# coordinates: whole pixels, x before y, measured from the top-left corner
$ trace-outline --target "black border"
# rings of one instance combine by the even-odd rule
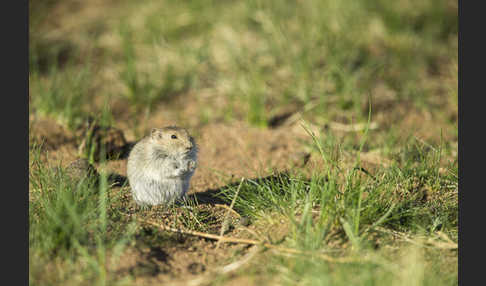
[[[484,238],[481,230],[484,225],[484,209],[485,211],[484,200],[479,197],[484,189],[484,183],[479,180],[485,177],[482,157],[479,153],[485,146],[482,135],[484,128],[484,119],[480,117],[486,113],[483,109],[484,105],[479,102],[483,96],[485,79],[484,64],[485,60],[483,55],[486,50],[486,46],[483,42],[483,34],[484,21],[477,21],[484,19],[484,9],[478,5],[480,1],[458,1],[459,24],[458,69],[458,126],[459,137],[458,152],[459,174],[459,253],[459,285],[479,285],[483,279],[480,275],[484,272],[484,266],[481,248],[484,244]],[[477,162],[472,162],[474,157]]]
[[[2,277],[3,284],[12,285],[28,285],[28,268],[29,264],[28,253],[29,248],[28,241],[28,180],[29,168],[28,157],[29,111],[28,107],[29,79],[28,23],[29,19],[28,0],[12,1],[5,5],[1,17],[2,42],[0,46],[2,50],[2,94],[1,99],[2,105],[1,120],[3,124],[2,133],[2,182],[0,189],[2,193],[2,206],[1,210],[2,226],[2,259],[4,263],[3,273],[8,275]]]

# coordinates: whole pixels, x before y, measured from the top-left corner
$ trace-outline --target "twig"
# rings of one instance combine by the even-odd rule
[[[415,241],[412,236],[396,231],[391,230],[381,227],[375,227],[376,230],[394,235],[400,238],[409,243],[423,247],[435,248],[444,249],[458,249],[458,244],[454,242],[442,232],[436,232],[437,236],[447,241],[448,242],[443,242],[434,240],[433,238],[429,238],[425,239],[421,237],[415,237]]]
[[[440,231],[439,230],[436,234],[441,238],[445,240],[447,242],[443,243],[439,242],[440,247],[438,248],[445,248],[454,249],[458,249],[458,244],[452,240],[444,233]],[[437,243],[436,241],[435,243]]]
[[[242,229],[246,231],[251,234],[257,238],[260,238],[260,235],[253,230],[245,226],[240,225],[242,226],[238,226]]]
[[[356,132],[364,130],[368,127],[366,123],[348,124],[344,124],[336,122],[329,122],[328,125],[331,129],[339,131],[350,132]],[[368,129],[371,130],[376,129],[379,125],[375,122],[373,122],[369,124]]]
[[[238,243],[251,244],[255,245],[260,244],[260,242],[255,240],[238,238],[228,237],[222,237],[218,235],[206,233],[195,231],[178,229],[166,226],[149,220],[137,219],[138,221],[154,226],[158,227],[164,230],[176,233],[185,234],[189,235],[202,237],[214,240],[220,240],[223,242]]]
[[[320,104],[318,100],[313,100],[304,105],[303,109],[302,107],[302,111],[299,111],[290,116],[284,123],[287,126],[291,125],[300,120],[301,118],[302,120],[302,115],[306,112],[307,112],[313,109]]]
[[[139,221],[150,225],[155,226],[167,231],[184,234],[202,237],[223,242],[234,243],[241,243],[245,244],[258,245],[278,251],[283,252],[294,254],[316,256],[324,260],[329,262],[342,263],[360,263],[368,261],[368,259],[364,257],[358,258],[350,258],[346,257],[336,258],[320,253],[313,252],[307,251],[302,251],[295,249],[281,247],[255,240],[250,239],[236,238],[232,237],[228,237],[195,231],[186,230],[178,229],[170,227],[148,220],[136,219]]]
[[[247,263],[258,251],[259,250],[258,246],[254,246],[250,252],[242,259],[238,261],[232,263],[225,266],[220,269],[220,272],[224,274],[227,273],[234,271],[239,268],[243,265]]]
[[[246,178],[242,177],[241,181],[238,187],[234,197],[230,205],[229,209],[226,213],[222,223],[220,233],[220,237],[223,237],[225,230],[227,227],[228,222],[228,218],[230,210],[233,210],[233,207],[240,190],[243,183],[245,179]],[[220,245],[221,241],[222,240],[218,240],[216,247],[216,249],[218,249]]]
[[[237,216],[239,218],[242,216],[237,212],[229,207],[229,206],[222,204],[214,204],[215,207],[225,208],[226,209],[230,212],[231,212]]]
[[[202,277],[197,278],[188,282],[188,285],[194,286],[203,284],[213,277],[214,277],[215,274],[226,274],[232,272],[233,272],[249,262],[255,255],[258,251],[260,249],[256,246],[254,246],[242,259],[229,264],[219,268],[207,274]]]

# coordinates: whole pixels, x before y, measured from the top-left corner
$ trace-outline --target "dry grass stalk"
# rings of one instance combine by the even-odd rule
[[[229,207],[229,206],[222,204],[216,204],[213,206],[223,208],[227,210],[232,213],[239,218],[242,216],[237,212]]]
[[[254,246],[243,258],[239,260],[219,268],[201,277],[199,277],[195,279],[188,282],[188,285],[194,286],[204,284],[210,282],[212,278],[213,278],[216,273],[216,275],[227,274],[233,272],[239,269],[246,264],[256,255],[259,250],[258,246]]]
[[[450,239],[446,234],[440,231],[436,233],[436,238],[427,237],[418,237],[418,236],[414,238],[411,236],[397,231],[389,230],[385,228],[381,227],[374,228],[379,231],[391,234],[409,243],[423,247],[429,247],[443,249],[448,249],[452,250],[454,249],[458,249],[458,244]],[[437,238],[440,238],[444,241],[441,241]]]
[[[356,258],[350,257],[332,257],[322,253],[307,251],[303,251],[295,249],[288,248],[276,246],[271,244],[255,240],[249,239],[230,237],[226,237],[218,235],[195,231],[178,229],[166,226],[162,224],[149,220],[138,219],[140,222],[155,226],[163,230],[172,232],[176,233],[185,234],[189,235],[202,237],[223,242],[234,243],[238,243],[256,245],[260,245],[267,248],[280,252],[302,255],[309,255],[313,256],[318,257],[326,261],[336,263],[356,263],[371,262],[365,257]]]
[[[233,210],[233,207],[240,190],[245,178],[243,177],[238,187],[234,197],[227,212],[226,213],[222,223],[220,233],[220,237],[223,237],[224,233],[227,228],[229,222],[228,219],[230,211]],[[218,240],[216,247],[216,249],[218,249],[220,245],[221,241],[222,240]]]
[[[346,124],[344,124],[337,122],[329,122],[329,127],[334,130],[338,131],[349,132],[357,132],[365,130],[367,127],[367,123]],[[378,128],[378,124],[375,122],[373,122],[369,124],[368,129],[371,130]]]

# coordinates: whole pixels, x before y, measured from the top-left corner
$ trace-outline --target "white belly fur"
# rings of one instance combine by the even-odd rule
[[[156,180],[150,177],[146,177],[143,179],[138,179],[135,184],[131,185],[134,200],[141,204],[155,205],[162,204],[168,204],[175,200],[180,198],[184,195],[187,190],[184,186],[184,182],[179,178],[168,179],[166,178],[162,179],[160,178]]]

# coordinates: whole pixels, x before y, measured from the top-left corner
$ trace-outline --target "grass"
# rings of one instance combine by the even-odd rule
[[[120,78],[128,90],[126,97],[130,100],[130,104],[136,107],[135,110],[139,111],[145,108],[151,109],[156,101],[166,101],[185,89],[190,83],[191,77],[177,74],[173,65],[169,64],[164,70],[160,70],[160,67],[156,66],[153,70],[142,72],[138,71],[136,66],[137,60],[133,40],[133,32],[127,24],[123,23],[120,28],[120,32],[123,42],[124,61],[123,66],[124,68],[120,74]],[[150,78],[150,74],[163,74],[162,82],[158,83]]]
[[[264,127],[275,109],[290,103],[300,108],[310,101],[320,102],[317,108],[309,112],[308,118],[324,117],[331,120],[338,113],[352,113],[363,120],[368,115],[360,110],[363,97],[379,85],[384,85],[401,100],[411,100],[415,105],[430,109],[441,91],[435,75],[441,72],[439,67],[450,58],[457,60],[457,47],[450,42],[457,39],[457,10],[449,3],[441,1],[428,1],[426,5],[416,1],[405,1],[401,4],[371,1],[309,1],[304,4],[290,4],[280,5],[278,1],[253,1],[228,4],[210,1],[205,5],[193,3],[159,5],[148,0],[149,13],[143,12],[131,21],[127,19],[113,23],[113,36],[120,49],[106,50],[114,56],[106,56],[100,64],[115,65],[118,72],[115,80],[124,86],[123,90],[110,91],[127,100],[136,110],[147,108],[152,109],[158,102],[202,88],[209,88],[225,101],[221,116],[225,118],[227,110],[233,110],[230,119],[245,119],[252,124]],[[339,103],[335,111],[326,102],[335,98]],[[45,56],[40,52],[31,51],[31,59]],[[93,45],[84,49],[104,49]],[[168,8],[175,13],[166,13]]]
[[[268,227],[276,224],[286,235],[272,243],[292,249],[315,252],[316,258],[311,255],[286,257],[278,254],[263,258],[266,263],[253,266],[267,275],[265,280],[278,275],[284,285],[326,283],[344,285],[356,283],[362,285],[411,285],[457,285],[457,272],[453,271],[444,273],[443,269],[452,267],[458,261],[452,252],[444,256],[439,231],[457,243],[457,168],[442,174],[438,169],[438,149],[426,151],[419,149],[412,156],[404,155],[408,160],[375,174],[379,181],[367,176],[362,176],[357,169],[349,169],[343,174],[338,168],[317,172],[307,179],[303,174],[284,174],[263,180],[245,180],[236,200],[234,209],[254,222],[263,237],[271,236],[273,229]],[[34,146],[31,151],[30,238],[31,284],[40,280],[46,283],[75,282],[102,285],[129,281],[113,275],[106,268],[108,257],[116,261],[109,253],[121,253],[128,244],[135,243],[136,224],[119,218],[124,209],[116,197],[108,196],[108,183],[105,175],[97,188],[91,179],[73,184],[60,168],[56,173],[41,164],[39,148]],[[200,210],[192,203],[192,209],[169,207],[169,226],[208,232],[217,229],[219,224],[210,211]],[[338,264],[325,262],[316,253],[330,253],[334,257],[369,257],[366,262]],[[173,236],[149,234],[142,235],[144,244],[156,239],[151,245],[167,245]],[[236,186],[224,189],[219,196],[229,203],[235,196]],[[46,267],[53,267],[52,277],[44,275]],[[409,239],[405,240],[395,238],[397,233]],[[218,278],[222,284],[225,280],[225,276]]]
[[[433,232],[438,230],[445,231],[454,236],[457,235],[457,201],[449,200],[455,193],[457,186],[457,168],[452,164],[444,174],[440,172],[438,163],[439,149],[427,152],[420,148],[418,157],[409,157],[404,163],[391,166],[378,172],[372,177],[364,175],[357,168],[345,170],[339,167],[338,161],[328,165],[337,167],[315,173],[308,180],[301,174],[280,174],[267,180],[249,180],[243,185],[235,207],[239,212],[255,218],[275,212],[289,216],[288,219],[295,221],[295,213],[307,214],[307,219],[312,217],[310,209],[317,211],[323,228],[339,227],[349,236],[357,237],[362,229],[361,225],[372,226],[384,225],[391,229],[402,231],[424,231]],[[236,190],[236,186],[223,191],[220,195],[230,201]],[[322,153],[322,160],[329,160],[324,157],[330,154]],[[330,232],[322,229],[318,232]]]
[[[380,1],[373,0],[311,1],[147,1],[135,4],[129,1],[98,7],[89,0],[81,4],[70,1],[32,1],[29,12],[29,108],[31,116],[55,118],[74,133],[92,118],[104,126],[116,126],[138,139],[153,122],[176,122],[194,129],[222,122],[232,126],[241,123],[270,132],[272,119],[286,112],[302,114],[309,135],[301,147],[319,159],[320,168],[307,166],[266,178],[247,178],[238,193],[234,209],[249,220],[261,239],[272,244],[306,253],[289,255],[276,251],[260,251],[254,259],[233,274],[215,274],[211,284],[224,284],[237,276],[254,284],[309,285],[457,285],[458,202],[457,125],[457,4],[453,1],[428,0]],[[29,159],[29,280],[31,285],[96,285],[133,284],[138,279],[158,272],[156,263],[136,268],[131,272],[114,271],[117,259],[132,249],[163,248],[178,244],[181,237],[133,222],[122,214],[131,206],[103,172],[98,185],[91,179],[73,182],[56,160],[51,160],[45,148],[31,135]],[[222,223],[212,209],[196,202],[186,202],[186,207],[175,206],[135,212],[140,216],[157,216],[170,226],[218,234]],[[235,196],[238,185],[232,181],[217,195],[229,204]],[[350,133],[334,128],[333,122],[351,126],[358,124],[378,126]],[[365,259],[354,263],[333,263],[318,257],[320,252],[335,258]],[[370,170],[364,156],[379,157],[379,167]],[[80,5],[79,12],[64,12],[70,4]],[[92,150],[87,147],[85,156],[92,159]],[[230,262],[241,258],[236,251]],[[321,134],[309,132],[317,126]],[[101,160],[100,167],[110,163]]]
[[[32,92],[39,95],[33,98],[32,104],[39,114],[48,115],[52,115],[57,118],[71,128],[74,128],[82,123],[83,119],[87,117],[87,113],[82,108],[85,102],[90,99],[89,91],[85,83],[89,81],[89,71],[87,68],[79,72],[70,72],[60,73],[54,68],[51,72],[50,80],[47,82],[43,82],[36,73],[31,73],[30,78],[33,83],[31,87]]]
[[[31,163],[29,180],[31,185],[31,190],[29,198],[29,263],[30,267],[29,284],[33,285],[40,280],[47,284],[65,282],[71,285],[84,285],[89,282],[95,285],[106,285],[118,281],[108,274],[107,266],[117,260],[127,243],[131,240],[135,230],[133,223],[120,224],[119,210],[110,207],[120,199],[115,196],[108,196],[108,182],[106,174],[101,174],[98,184],[92,176],[75,182],[62,168],[50,168],[41,163],[41,146],[33,145],[29,154]]]
[[[379,182],[352,169],[343,174],[336,168],[314,174],[309,180],[298,174],[282,175],[259,181],[249,180],[242,185],[235,207],[238,212],[267,225],[275,222],[288,231],[283,240],[277,243],[281,246],[315,253],[316,257],[301,256],[288,258],[277,256],[268,263],[254,264],[261,269],[262,265],[269,265],[267,270],[277,276],[283,275],[284,284],[293,285],[297,284],[308,285],[320,284],[345,285],[354,284],[369,285],[457,285],[457,272],[444,273],[437,270],[436,264],[454,264],[452,257],[447,258],[448,262],[443,262],[442,249],[432,246],[424,248],[415,246],[420,242],[410,240],[414,243],[393,242],[392,230],[410,237],[416,235],[437,239],[438,230],[457,242],[457,199],[450,199],[456,196],[457,182],[450,185],[457,177],[457,170],[441,175],[438,170],[438,149],[421,156],[383,170],[374,175],[380,178]],[[334,265],[317,257],[319,252],[348,257],[372,257],[366,262]],[[236,186],[224,189],[220,196],[229,202],[235,196]],[[261,236],[271,235],[274,228]],[[322,153],[322,159],[326,160],[327,153]],[[389,251],[388,247],[400,251]],[[384,227],[389,232],[382,233]],[[412,275],[416,281],[410,281]],[[336,241],[342,242],[336,246]]]

